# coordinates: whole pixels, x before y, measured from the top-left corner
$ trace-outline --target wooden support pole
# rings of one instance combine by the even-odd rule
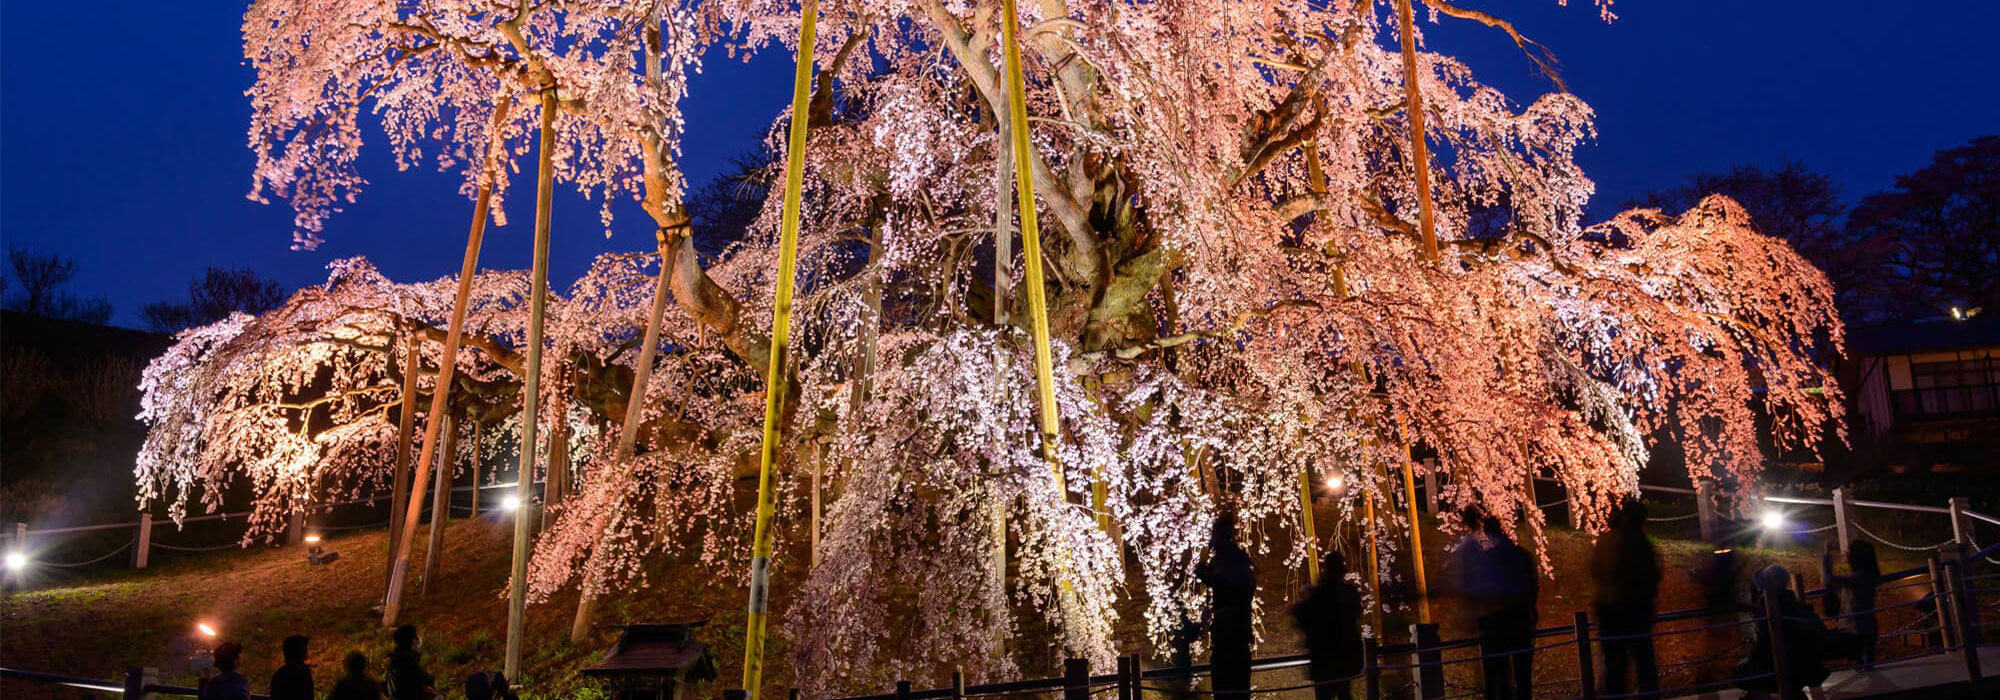
[[[523,508],[516,513],[512,548],[504,676],[519,679],[525,621],[526,582],[532,524],[529,509],[532,498],[540,405],[540,387],[545,307],[548,294],[548,266],[554,167],[553,158],[556,147],[554,116],[557,109],[555,86],[547,85],[540,92],[540,119],[538,139],[537,207],[524,373],[522,393],[521,435],[516,496]]]
[[[433,584],[440,576],[445,531],[450,517],[453,469],[455,465],[458,427],[449,412],[437,415],[437,419],[445,424],[442,451],[434,467],[433,499],[424,570],[420,586],[420,593],[428,595],[432,589]]]
[[[1419,515],[1414,483],[1412,462],[1407,457],[1410,448],[1406,442],[1405,448],[1406,456],[1402,470],[1405,487],[1414,573],[1414,581],[1417,588],[1419,623],[1431,623],[1431,614],[1428,596],[1425,559],[1421,534],[1422,522]]]
[[[1415,675],[1418,688],[1418,697],[1424,700],[1439,700],[1447,694],[1445,686],[1445,671],[1442,661],[1441,640],[1437,625],[1428,623],[1411,624],[1410,630],[1414,648],[1411,661],[1417,668]]]
[[[392,490],[388,546],[386,552],[389,565],[385,567],[385,601],[387,596],[386,588],[394,578],[394,563],[404,524],[403,514],[407,508],[411,478],[411,459],[416,401],[416,377],[420,369],[419,338],[413,333],[405,339],[405,358],[398,423],[398,440],[391,486]]]
[[[1367,529],[1367,559],[1368,571],[1367,578],[1373,602],[1372,606],[1374,621],[1374,628],[1380,636],[1384,631],[1384,616],[1379,561],[1378,537],[1377,532],[1379,528],[1376,514],[1375,495],[1371,492],[1364,497],[1364,525]]]
[[[135,544],[131,556],[131,566],[135,569],[143,569],[148,567],[153,525],[153,517],[151,513],[141,513],[135,536]]]
[[[1363,637],[1363,661],[1364,697],[1368,700],[1381,700],[1381,684],[1380,679],[1381,673],[1378,648],[1379,644],[1375,636]],[[1375,635],[1381,634],[1378,627]]]
[[[497,161],[504,144],[501,136],[512,103],[510,98],[503,98],[496,107],[486,149],[486,161],[479,181],[474,213],[461,266],[445,340],[439,356],[439,363],[428,414],[436,418],[445,414],[450,393],[455,381],[457,355],[463,336],[465,319],[491,204],[494,173],[498,171]],[[425,437],[418,454],[411,497],[402,515],[403,528],[392,542],[394,557],[390,569],[390,581],[383,605],[384,626],[397,626],[408,573],[408,564],[415,528],[420,517],[423,496],[422,475],[433,459],[444,421],[431,419],[426,426]],[[547,216],[547,198],[538,203],[538,223],[545,223]],[[530,340],[539,340],[539,316],[530,334]],[[547,189],[551,173],[544,170],[541,186]],[[542,144],[543,149],[552,147],[545,132]],[[529,377],[537,377],[538,368],[529,367]],[[532,413],[524,415],[523,422],[532,425]]]
[[[302,544],[305,536],[306,522],[306,512],[302,509],[297,509],[288,514],[285,538],[286,545],[293,546]]]
[[[1844,556],[1849,550],[1852,538],[1851,498],[1845,487],[1832,489],[1832,497],[1838,545],[1840,554]]]
[[[1716,508],[1716,481],[1709,477],[1702,477],[1696,481],[1696,494],[1697,514],[1701,538],[1706,542],[1712,544],[1718,543],[1720,531]]]
[[[1429,180],[1427,147],[1424,114],[1416,55],[1411,4],[1410,0],[1399,0],[1397,6],[1400,25],[1401,48],[1405,88],[1405,111],[1409,124],[1409,156],[1419,208],[1419,215],[1421,251],[1426,261],[1435,262],[1439,259],[1439,249],[1434,230],[1434,218]]]
[[[1970,516],[1966,514],[1969,509],[1969,501],[1967,497],[1960,496],[1949,499],[1948,504],[1949,513],[1954,534],[1953,541],[1958,544],[1976,548],[1972,538],[1973,528],[1973,523]]]
[[[469,467],[470,473],[470,518],[477,519],[480,511],[482,451],[482,423],[474,419],[472,423],[472,439],[471,458]]]

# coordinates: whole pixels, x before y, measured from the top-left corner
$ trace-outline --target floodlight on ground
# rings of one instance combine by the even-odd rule
[[[5,555],[5,565],[8,570],[17,572],[26,568],[28,564],[28,557],[23,553],[18,551],[10,552]]]
[[[518,511],[521,506],[521,500],[516,496],[510,495],[503,498],[501,502],[501,509],[508,512]]]
[[[1786,526],[1786,519],[1783,513],[1775,510],[1770,510],[1764,512],[1760,517],[1760,523],[1765,529],[1774,531],[1781,530]]]
[[[322,537],[317,534],[310,534],[305,536],[303,541],[308,544],[316,544],[322,542]]]
[[[1344,487],[1344,478],[1338,474],[1327,477],[1325,482],[1328,489],[1333,491],[1338,492]]]
[[[206,637],[213,638],[218,635],[218,630],[206,622],[197,622],[196,627],[199,632]]]

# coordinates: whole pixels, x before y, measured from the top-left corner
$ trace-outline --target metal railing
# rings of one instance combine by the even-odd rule
[[[1920,566],[1881,575],[1881,591],[1917,585],[1931,588],[1926,597],[1818,618],[1785,617],[1772,595],[1755,609],[1689,609],[1656,614],[1650,633],[1607,636],[1585,611],[1575,612],[1570,624],[1538,628],[1529,647],[1482,654],[1480,638],[1439,640],[1435,624],[1413,625],[1413,642],[1387,645],[1364,638],[1361,673],[1327,681],[1292,682],[1234,692],[1197,689],[1194,680],[1211,675],[1211,664],[1144,669],[1139,655],[1119,657],[1115,673],[1093,675],[1086,659],[1066,658],[1062,677],[970,685],[954,672],[949,687],[916,689],[907,681],[898,681],[894,692],[834,698],[828,700],[935,700],[1060,693],[1064,700],[1088,700],[1097,694],[1115,689],[1120,700],[1142,700],[1146,692],[1181,697],[1249,698],[1310,689],[1329,684],[1361,684],[1363,699],[1382,700],[1385,674],[1404,674],[1415,700],[1451,700],[1482,695],[1483,689],[1448,683],[1447,668],[1569,648],[1574,655],[1578,675],[1535,683],[1536,697],[1594,700],[1635,697],[1673,697],[1768,681],[1776,687],[1790,683],[1783,624],[1770,626],[1772,620],[1813,625],[1928,606],[1933,609],[1879,635],[1880,640],[1919,638],[1917,651],[1829,668],[1831,672],[1879,668],[1903,661],[1954,653],[1964,658],[1964,676],[1945,682],[1978,685],[1984,679],[1977,652],[1985,643],[1980,611],[2000,605],[2000,599],[1982,603],[1979,596],[2000,593],[2000,573],[1971,575],[1970,568],[2000,552],[2000,545],[1979,551],[1948,544],[1944,553]],[[1768,640],[1772,657],[1769,670],[1738,674],[1732,664],[1726,678],[1614,694],[1599,691],[1600,663],[1593,658],[1603,643],[1717,632],[1740,634],[1743,627],[1754,627]],[[1746,644],[1740,641],[1716,654],[1657,667],[1660,681],[1747,656]],[[1308,667],[1307,655],[1289,655],[1253,660],[1253,674]],[[1833,595],[1830,587],[1805,590],[1797,577],[1792,589],[1803,602]],[[1662,625],[1686,621],[1706,621],[1696,626],[1667,628]],[[1147,681],[1172,681],[1178,686],[1149,685]],[[1540,691],[1562,688],[1560,696]],[[1974,587],[1982,581],[1993,587]]]

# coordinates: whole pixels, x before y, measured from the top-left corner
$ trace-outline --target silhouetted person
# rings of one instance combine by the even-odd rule
[[[284,639],[281,646],[284,663],[271,677],[268,694],[271,700],[314,700],[315,696],[313,679],[310,668],[306,663],[310,639],[302,635],[293,635]]]
[[[1192,674],[1191,667],[1193,663],[1192,646],[1204,636],[1204,624],[1183,612],[1180,624],[1175,630],[1171,643],[1172,647],[1171,663],[1177,672],[1175,679],[1171,685],[1183,695],[1192,688]],[[1185,697],[1194,697],[1190,693]]]
[[[1485,697],[1491,700],[1525,700],[1532,696],[1533,682],[1532,669],[1539,582],[1533,557],[1509,537],[1496,518],[1486,515],[1477,519],[1478,529],[1462,540],[1458,554],[1462,590],[1474,618],[1480,641]]]
[[[1605,676],[1604,691],[1607,695],[1624,695],[1628,670],[1636,677],[1637,691],[1649,695],[1658,691],[1659,676],[1652,637],[1661,573],[1659,558],[1653,543],[1644,531],[1646,507],[1636,499],[1627,499],[1612,517],[1611,528],[1599,536],[1593,547],[1591,561],[1595,608],[1600,630],[1600,648],[1604,657]]]
[[[198,696],[199,700],[250,700],[250,692],[247,678],[236,671],[242,650],[241,644],[227,641],[213,650],[213,661],[216,668],[220,673],[203,684]]]
[[[1750,692],[1778,693],[1786,700],[1806,700],[1805,687],[1818,685],[1830,675],[1821,658],[1820,650],[1824,642],[1826,631],[1817,614],[1790,590],[1791,574],[1776,564],[1767,566],[1755,575],[1753,582],[1762,595],[1775,599],[1778,619],[1759,624],[1754,644],[1748,656],[1736,669],[1737,687]],[[1779,688],[1773,675],[1774,663],[1770,625],[1779,625],[1784,637],[1784,663],[1789,673],[1789,687]]]
[[[518,700],[517,696],[511,689],[508,679],[500,671],[491,671],[489,675],[493,700]]]
[[[485,672],[474,672],[465,680],[464,691],[466,700],[493,700],[494,696],[490,675]]]
[[[381,700],[382,696],[380,684],[368,675],[368,660],[366,655],[359,651],[351,651],[343,658],[346,674],[334,686],[327,700]]]
[[[430,700],[436,697],[435,680],[423,667],[421,656],[422,643],[415,626],[406,624],[396,629],[394,636],[395,647],[388,657],[388,666],[385,676],[387,695],[394,700]]]
[[[1214,599],[1211,634],[1211,689],[1220,697],[1247,698],[1251,677],[1252,606],[1256,585],[1254,562],[1235,540],[1235,519],[1233,515],[1224,515],[1216,519],[1212,531],[1210,560],[1199,570],[1200,577],[1210,589]]]
[[[1336,550],[1325,554],[1320,569],[1320,580],[1293,609],[1295,622],[1304,635],[1310,658],[1309,675],[1315,685],[1315,695],[1318,700],[1346,700],[1350,698],[1351,678],[1361,671],[1363,650],[1360,623],[1362,601],[1359,589],[1345,579],[1347,571],[1343,555]]]
[[[1706,609],[1715,614],[1735,614],[1739,605],[1738,592],[1741,565],[1738,556],[1733,548],[1719,544],[1690,575],[1700,587]]]
[[[1877,605],[1877,589],[1881,576],[1874,546],[1870,542],[1858,541],[1850,544],[1847,555],[1850,572],[1844,575],[1836,574],[1830,578],[1829,587],[1840,591],[1849,614],[1840,625],[1853,635],[1855,660],[1866,666],[1872,665],[1875,659],[1875,649],[1879,635],[1879,623],[1874,609]]]

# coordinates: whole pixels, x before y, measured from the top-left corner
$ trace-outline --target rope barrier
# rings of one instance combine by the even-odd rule
[[[1936,545],[1925,547],[1912,547],[1892,542],[1869,530],[1857,522],[1852,522],[1855,529],[1872,539],[1882,544],[1905,551],[1918,552],[1930,552],[1952,541],[1948,539]]]
[[[158,542],[154,542],[150,546],[170,551],[189,552],[209,552],[242,547],[241,543],[232,543],[210,547],[186,547],[170,545]]]
[[[1537,509],[1547,509],[1552,507],[1569,503],[1570,499],[1565,498],[1559,500],[1537,505]]]
[[[1737,620],[1694,627],[1665,630],[1656,630],[1651,632],[1638,634],[1602,636],[1598,637],[1600,641],[1619,641],[1632,639],[1670,636],[1730,627],[1734,627],[1764,622],[1762,616],[1745,620]]]
[[[1700,513],[1692,513],[1679,516],[1663,517],[1649,517],[1645,520],[1648,522],[1661,523],[1683,521],[1698,517]]]
[[[38,562],[38,565],[43,566],[62,568],[78,568],[102,562],[128,550],[133,546],[134,542],[129,541],[116,549],[102,556],[87,561],[76,563]]]
[[[339,531],[378,528],[388,526],[391,522],[385,520],[379,523],[370,523],[358,525],[338,526],[320,526],[312,529],[326,531]]]

